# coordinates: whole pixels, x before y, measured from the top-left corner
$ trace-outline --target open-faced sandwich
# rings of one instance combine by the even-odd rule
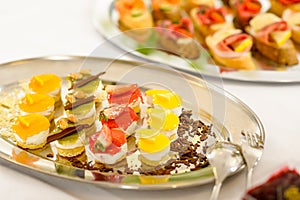
[[[152,13],[154,20],[154,21],[165,20],[170,20],[173,22],[179,22],[181,18],[181,0],[152,0],[152,9],[153,9]]]
[[[144,0],[117,0],[115,3],[116,10],[118,11],[119,17],[119,28],[123,31],[128,31],[126,32],[134,38],[134,39],[143,41],[144,40],[149,36],[149,28],[153,27],[153,21],[152,16],[147,7],[143,1]]]
[[[204,38],[209,35],[210,35],[219,30],[224,28],[228,29],[233,28],[233,24],[231,22],[227,22],[225,18],[225,16],[226,12],[224,8],[218,8],[210,7],[206,5],[200,5],[199,7],[192,9],[190,13],[191,17],[192,20],[195,26],[195,31],[200,34],[200,37]]]
[[[188,12],[192,9],[197,7],[201,5],[206,5],[210,7],[216,6],[215,5],[215,1],[213,0],[183,0],[183,4],[182,4],[185,10]]]
[[[227,67],[239,69],[254,70],[255,66],[252,60],[251,52],[250,51],[253,43],[251,38],[248,34],[242,33],[242,31],[238,29],[223,29],[206,38],[206,43],[214,59],[219,63]]]
[[[279,16],[281,16],[285,9],[290,9],[294,11],[300,11],[300,0],[270,0],[271,5],[270,12],[271,12]]]
[[[200,47],[199,45],[194,38],[194,30],[192,22],[189,18],[182,18],[179,23],[180,24],[174,24],[169,20],[164,20],[159,22],[157,27],[156,27],[158,32],[159,38],[159,43],[161,46],[162,50],[185,58],[194,59],[198,58],[200,54]]]
[[[254,38],[255,46],[260,53],[266,57],[276,62],[277,63],[290,66],[298,63],[297,53],[292,41],[290,40],[291,34],[291,30],[288,25],[287,22],[282,20],[282,19],[271,13],[263,13],[256,16],[250,21],[250,25],[247,30]]]
[[[292,41],[293,39],[296,43],[300,44],[300,10],[299,12],[295,12],[289,9],[288,9],[284,11],[282,18],[287,22],[291,29],[292,33]]]
[[[261,12],[262,6],[259,0],[235,0],[232,5],[232,7],[235,11],[235,17],[233,21],[236,28],[244,29],[248,24],[249,26],[249,21],[256,15]]]

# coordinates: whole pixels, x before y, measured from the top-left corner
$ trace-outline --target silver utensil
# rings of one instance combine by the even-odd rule
[[[216,144],[211,147],[207,149],[206,155],[211,166],[212,166],[214,175],[215,177],[215,184],[211,195],[210,200],[215,200],[218,198],[221,187],[224,180],[227,176],[235,172],[241,168],[243,166],[244,162],[243,158],[241,154],[240,147],[232,143],[228,142],[217,142]]]
[[[262,155],[264,147],[263,144],[261,137],[254,133],[250,133],[246,132],[248,133],[242,133],[242,140],[241,147],[243,156],[246,163],[247,168],[246,187],[247,188],[251,187],[252,181],[253,171],[255,166],[256,166]]]

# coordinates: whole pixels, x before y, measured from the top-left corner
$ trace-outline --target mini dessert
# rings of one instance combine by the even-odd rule
[[[148,38],[151,33],[150,29],[148,29],[154,26],[152,17],[150,12],[149,12],[147,7],[143,1],[144,0],[117,0],[115,3],[116,10],[118,11],[119,15],[119,25],[120,29],[131,36],[135,39],[139,41],[143,41]]]
[[[169,110],[166,110],[158,108],[150,108],[149,110],[148,108],[149,117],[148,122],[151,129],[159,130],[162,134],[163,133],[172,141],[176,140],[178,138],[177,135],[177,131],[179,123],[179,117],[175,114]]]
[[[49,130],[50,124],[48,119],[42,115],[38,114],[29,114],[27,115],[18,117],[15,123],[12,127],[17,145],[23,148],[34,149],[42,148],[46,143],[47,142],[47,138],[49,134]]]
[[[300,176],[296,169],[290,169],[287,167],[285,167],[270,177],[266,182],[251,189],[247,191],[247,192],[242,199],[245,200],[258,199],[256,200],[268,199],[272,199],[277,200],[275,199],[292,200],[296,200],[300,198]]]
[[[173,92],[169,90],[158,90],[152,89],[154,90],[147,90],[145,93],[145,95],[147,99],[147,103],[155,108],[161,108],[169,110],[176,114],[178,117],[181,113],[182,109],[182,100],[180,96],[174,92]]]
[[[108,93],[107,98],[109,103],[112,107],[114,106],[123,105],[127,105],[133,109],[136,113],[140,113],[140,103],[144,103],[143,102],[142,96],[140,90],[137,85],[138,84],[133,84],[129,85],[107,85],[104,90]]]
[[[234,4],[233,5],[233,9],[235,10],[236,16],[233,21],[235,25],[236,28],[244,30],[245,27],[249,25],[249,21],[255,16],[261,12],[262,6],[259,0],[235,0]]]
[[[291,29],[292,33],[292,40],[299,44],[300,44],[300,11],[296,12],[293,11],[289,9],[288,9],[284,11],[282,18],[287,22]]]
[[[153,130],[154,135],[151,132],[153,131],[148,132],[151,133],[152,134],[142,134],[141,135],[142,131],[137,132],[138,135],[140,132],[139,138],[137,142],[137,145],[140,151],[140,153],[139,158],[143,165],[154,167],[155,166],[161,165],[165,163],[170,159],[169,155],[170,149],[170,141],[168,137],[164,134],[156,131],[157,130]]]
[[[164,20],[169,20],[173,22],[179,22],[181,18],[181,0],[152,0],[152,10],[153,8],[152,14],[155,21]]]
[[[159,36],[159,45],[161,46],[161,50],[186,58],[191,59],[195,59],[199,57],[200,55],[200,46],[194,38],[195,37],[194,32],[194,30],[192,22],[189,18],[182,18],[179,23],[180,24],[174,24],[169,20],[163,20],[159,22],[158,23],[156,28]]]
[[[52,121],[54,117],[54,106],[55,102],[54,98],[46,94],[42,94],[37,93],[33,94],[26,94],[24,98],[22,98],[19,104],[19,107],[24,115],[33,113],[40,114],[46,117],[50,121]]]
[[[122,104],[123,105],[120,105],[108,108],[100,112],[100,116],[99,119],[100,121],[111,129],[119,129],[126,133],[126,138],[134,133],[137,126],[137,123],[139,118],[132,108],[131,108],[126,105]]]
[[[90,133],[95,132],[96,128],[95,122],[96,118],[96,112],[94,100],[94,96],[91,96],[87,98],[77,98],[73,95],[71,94],[66,95],[67,102],[64,108],[65,110],[69,120],[78,125],[81,124],[85,124],[89,126],[90,127],[85,130],[87,134]]]
[[[81,71],[74,73],[69,74],[66,79],[69,81],[69,93],[73,93],[77,98],[86,98],[91,96],[95,96],[95,99],[96,107],[101,109],[108,106],[107,98],[107,94],[104,89],[103,91],[103,86],[102,82],[99,77],[105,73],[106,72],[101,72],[95,75],[91,75],[90,71],[88,70],[81,70]]]
[[[204,5],[199,5],[201,6],[195,8],[191,10],[190,14],[192,19],[195,26],[196,33],[200,34],[199,38],[200,37],[204,38],[212,34],[221,29],[228,29],[233,28],[233,24],[231,22],[227,22],[225,18],[226,12],[224,8],[217,8],[211,7]],[[202,40],[201,38],[198,39]]]
[[[70,122],[67,118],[62,118],[58,120],[56,130],[55,128],[54,134],[58,134],[61,132],[70,130],[67,128],[72,128],[72,132],[69,132],[66,136],[54,141],[53,143],[57,151],[58,155],[59,155],[63,157],[73,157],[77,156],[81,154],[85,151],[85,129],[81,127],[76,127],[74,123]]]
[[[210,7],[214,7],[215,5],[214,0],[183,0],[183,5],[184,9],[188,12],[194,8],[198,7],[202,5],[205,5]]]
[[[255,45],[257,49],[261,54],[277,63],[289,66],[294,65],[298,63],[297,54],[295,47],[290,39],[291,35],[291,30],[286,22],[281,19],[273,14],[269,13],[263,13],[254,17],[250,22],[250,27],[247,28],[247,31],[254,37]]]
[[[279,16],[281,16],[285,9],[290,9],[297,12],[300,11],[300,0],[270,0],[271,5],[270,12],[271,12]]]
[[[116,129],[111,129],[105,124],[104,123],[101,130],[90,137],[89,142],[89,149],[97,163],[98,162],[109,165],[114,165],[120,162],[125,159],[127,151],[127,146],[125,133],[123,131]]]
[[[206,38],[206,42],[213,57],[215,61],[227,67],[239,69],[249,70],[253,70],[256,68],[253,62],[250,50],[251,50],[253,44],[252,39],[248,34],[242,33],[242,31],[238,29],[224,29],[217,32],[213,35]]]
[[[60,77],[56,75],[52,74],[40,74],[42,75],[33,76],[30,81],[29,86],[29,87],[33,92],[38,93],[44,93],[49,95],[53,97],[55,100],[56,105],[60,104],[61,102],[61,83],[62,81]]]

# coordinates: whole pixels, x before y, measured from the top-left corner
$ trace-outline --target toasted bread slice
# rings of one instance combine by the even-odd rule
[[[266,57],[280,64],[288,65],[289,66],[293,65],[298,64],[297,53],[295,48],[294,45],[291,40],[287,40],[284,44],[279,47],[275,44],[271,43],[267,43],[263,42],[260,40],[255,38],[254,41],[255,41],[255,45],[259,52]]]
[[[208,36],[206,39],[206,43],[210,51],[212,56],[216,62],[227,67],[243,70],[252,70],[256,69],[256,67],[252,59],[251,52],[245,53],[240,57],[220,57],[216,52],[216,50],[214,46],[213,45],[214,41],[212,36]]]
[[[178,55],[178,56],[190,59],[195,59],[199,57],[200,55],[200,47],[198,43],[192,38],[183,38],[176,40],[174,40],[163,35],[160,35],[159,39],[159,43],[161,46],[163,51],[165,51],[172,54]]]
[[[293,27],[292,30],[292,40],[299,44],[300,44],[300,26],[296,27]]]

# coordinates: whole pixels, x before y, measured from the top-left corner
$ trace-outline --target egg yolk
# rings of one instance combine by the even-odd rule
[[[46,94],[40,94],[36,93],[38,94],[26,94],[26,95],[21,101],[19,105],[20,109],[25,112],[32,113],[37,112],[41,112],[47,110],[53,106],[54,106],[55,101],[54,98]]]
[[[47,118],[39,114],[28,114],[30,115],[20,116],[18,117],[15,123],[12,127],[13,129],[16,133],[21,139],[26,140],[27,138],[40,133],[40,132],[45,131],[50,128],[50,124]]]
[[[161,106],[162,108],[169,109],[173,109],[182,105],[182,101],[179,95],[171,91],[167,90],[149,90],[145,93],[147,97],[148,96],[152,97],[152,102],[153,104]]]
[[[52,74],[40,74],[42,75],[35,76],[34,75],[30,81],[29,86],[34,92],[41,93],[48,93],[53,91],[61,87],[61,78],[56,75]]]
[[[149,153],[155,153],[163,150],[169,146],[170,145],[170,141],[168,137],[161,133],[159,133],[153,137],[147,138],[140,138],[138,142],[138,147],[143,151]]]

